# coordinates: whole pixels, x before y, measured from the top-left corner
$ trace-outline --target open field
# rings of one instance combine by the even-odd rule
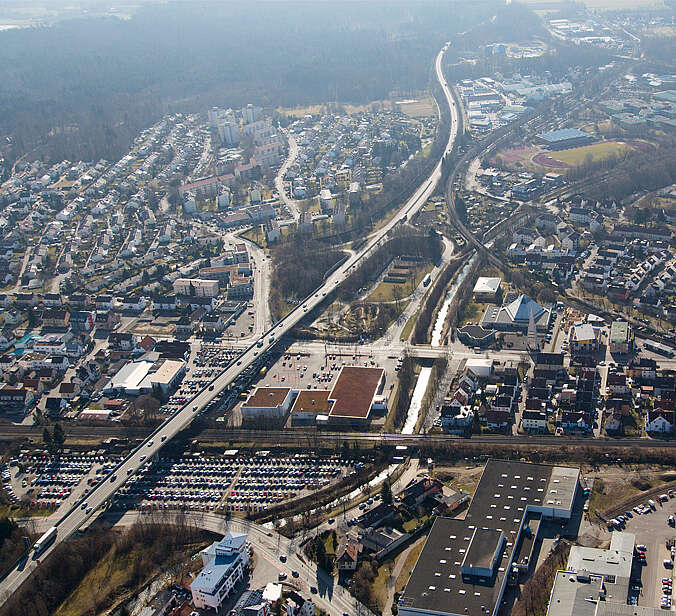
[[[383,101],[374,101],[370,103],[359,105],[355,105],[347,103],[339,103],[319,104],[287,108],[279,107],[278,111],[283,114],[297,118],[301,118],[308,114],[314,115],[324,113],[328,107],[337,106],[343,107],[347,114],[354,114],[368,111],[371,105],[388,105],[390,101],[385,100]]]
[[[614,141],[609,141],[585,146],[552,152],[548,153],[551,157],[568,165],[573,166],[578,166],[585,162],[590,156],[593,161],[602,160],[611,156],[621,154],[634,148],[625,143]]]
[[[402,112],[412,117],[422,117],[437,116],[437,108],[433,98],[431,97],[427,97],[422,99],[412,100],[397,101],[397,105]]]
[[[254,243],[263,248],[267,246],[265,238],[265,234],[262,229],[260,224],[258,224],[245,231],[240,234],[240,236]]]
[[[425,276],[433,269],[433,264],[426,264],[414,269],[415,274],[413,278],[409,278],[405,283],[401,284],[382,281],[378,285],[366,299],[365,301],[373,303],[384,302],[394,302],[397,298],[401,299],[410,295],[422,281]]]

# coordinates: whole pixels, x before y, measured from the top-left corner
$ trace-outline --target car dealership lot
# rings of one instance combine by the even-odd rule
[[[655,511],[649,506],[646,499],[645,506],[638,509],[650,512],[642,513],[632,510],[632,517],[624,516],[627,520],[624,530],[635,534],[636,538],[635,542],[636,546],[645,546],[645,564],[642,568],[638,604],[651,607],[659,607],[664,597],[672,597],[668,582],[663,584],[663,579],[673,580],[673,562],[670,551],[666,546],[668,541],[673,541],[676,536],[676,530],[668,524],[668,519],[676,510],[676,499],[670,498],[664,503],[655,498]],[[665,560],[670,562],[671,566],[665,567]]]
[[[180,458],[162,458],[147,465],[132,477],[114,498],[117,508],[146,510],[161,509],[187,509],[199,511],[260,511],[280,502],[309,494],[358,470],[360,462],[343,461],[336,458],[319,458],[298,455],[280,456],[271,456],[259,451],[257,455],[229,457],[188,456]]]

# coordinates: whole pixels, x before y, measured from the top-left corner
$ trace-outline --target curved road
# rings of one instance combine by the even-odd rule
[[[347,590],[335,584],[332,576],[317,567],[315,563],[297,555],[303,551],[300,547],[300,538],[288,539],[273,529],[269,529],[249,521],[237,518],[227,518],[219,514],[190,512],[179,514],[172,512],[126,512],[124,513],[105,513],[97,518],[97,523],[108,523],[115,526],[129,526],[143,520],[161,523],[175,523],[181,521],[190,523],[201,529],[222,535],[229,531],[246,533],[257,558],[263,558],[279,571],[287,574],[287,584],[297,586],[305,595],[310,595],[310,588],[314,586],[318,589],[318,593],[312,596],[313,601],[325,612],[333,616],[341,616],[345,613],[366,616],[375,616],[369,609],[349,594]],[[47,531],[50,525],[50,521],[30,518],[38,530]],[[280,562],[280,555],[286,555],[286,562]],[[292,577],[292,571],[298,572],[298,578]]]
[[[300,213],[297,202],[292,196],[287,196],[284,185],[284,177],[288,169],[294,162],[298,155],[298,150],[297,143],[293,135],[285,129],[279,129],[287,138],[289,146],[289,150],[287,158],[281,167],[275,179],[275,186],[280,197],[286,206],[294,221],[298,221],[300,217]]]
[[[323,302],[378,245],[396,225],[407,220],[421,208],[435,191],[442,177],[442,159],[448,153],[452,152],[458,130],[458,110],[442,72],[442,59],[448,43],[439,52],[435,61],[436,76],[443,90],[450,109],[451,123],[447,145],[439,161],[428,178],[421,185],[391,220],[358,251],[349,257],[343,264],[327,277],[321,286],[295,309],[269,330],[254,344],[244,351],[236,363],[227,368],[155,431],[117,467],[105,481],[96,487],[86,498],[86,503],[79,502],[56,523],[57,535],[55,541],[42,553],[41,558],[45,557],[62,541],[66,539],[90,519],[126,481],[133,474],[168,441],[192,422],[195,416],[235,380],[240,373],[276,344],[277,340],[298,324],[306,315]],[[3,601],[22,584],[39,564],[31,558],[22,571],[15,567],[0,584],[0,600]]]

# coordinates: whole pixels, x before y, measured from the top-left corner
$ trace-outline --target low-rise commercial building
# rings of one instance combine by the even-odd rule
[[[611,353],[626,354],[633,352],[634,342],[633,330],[628,322],[624,321],[613,321],[610,328],[609,345],[609,349]]]
[[[250,559],[249,554],[249,546],[246,534],[228,532],[221,540],[212,544],[200,553],[203,565],[203,569],[190,585],[193,603],[198,609],[213,609],[218,611],[224,601],[244,574]]]

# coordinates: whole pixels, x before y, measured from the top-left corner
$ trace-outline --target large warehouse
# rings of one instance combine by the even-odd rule
[[[256,389],[241,407],[243,421],[258,419],[282,419],[291,410],[293,424],[308,423],[313,424],[322,418],[324,423],[335,425],[361,425],[368,422],[371,410],[381,408],[384,403],[378,396],[384,383],[384,372],[382,368],[351,366],[343,366],[331,391],[325,390],[296,390],[289,388],[279,388],[261,387]]]
[[[402,616],[489,616],[497,614],[510,572],[515,568],[526,571],[532,559],[541,520],[545,518],[570,520],[579,482],[579,469],[575,468],[501,460],[492,460],[487,463],[464,520],[439,517],[435,521],[410,578],[398,602],[398,613]]]
[[[588,133],[575,128],[566,128],[536,135],[536,141],[546,146],[551,150],[561,150],[590,144],[594,142],[594,137]]]
[[[156,352],[142,358],[126,363],[109,381],[103,389],[104,394],[124,394],[134,396],[143,393],[149,393],[157,389],[166,395],[174,389],[185,373],[186,363],[179,360],[159,359]]]

